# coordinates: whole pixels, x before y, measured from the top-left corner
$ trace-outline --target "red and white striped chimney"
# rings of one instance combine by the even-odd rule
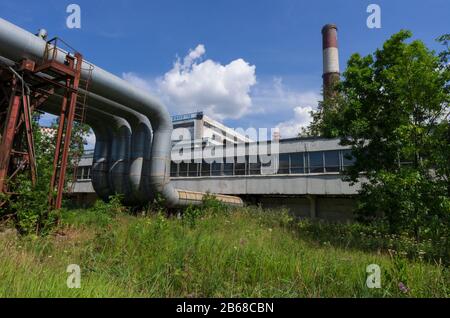
[[[333,86],[338,82],[340,77],[339,62],[338,44],[337,37],[337,26],[333,24],[327,24],[322,28],[323,48],[323,81],[324,99],[333,96],[334,94]]]

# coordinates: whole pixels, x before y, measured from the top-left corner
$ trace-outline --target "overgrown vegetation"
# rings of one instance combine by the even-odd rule
[[[2,207],[0,211],[0,218],[4,220],[11,220],[15,225],[20,233],[25,234],[47,234],[57,223],[59,216],[58,211],[52,211],[49,206],[49,197],[56,194],[50,192],[50,182],[53,171],[53,161],[55,150],[56,138],[56,134],[43,133],[39,125],[39,114],[36,113],[33,119],[33,131],[35,146],[35,153],[37,168],[37,183],[33,186],[28,170],[23,171],[10,181],[8,185],[11,191],[16,194],[9,196],[3,196],[2,200],[6,200],[7,204]],[[84,151],[85,142],[84,137],[88,130],[88,126],[74,122],[71,145],[70,145],[68,170],[66,176],[66,187],[68,182],[72,180],[74,169],[80,156]],[[54,122],[51,127],[56,131],[58,123]]]
[[[16,236],[12,233],[0,235],[0,297],[368,297],[449,297],[449,270],[441,264],[430,264],[420,259],[408,260],[400,253],[371,252],[373,248],[339,246],[333,236],[324,225],[296,221],[286,211],[249,208],[229,209],[223,212],[221,204],[207,197],[203,206],[191,208],[184,215],[167,217],[157,210],[144,216],[131,216],[113,197],[110,203],[99,202],[89,210],[63,212],[63,222],[51,235],[43,237]],[[366,285],[366,266],[377,263],[382,269],[382,289],[369,289]],[[66,269],[69,264],[78,264],[81,269],[81,289],[69,289],[66,285],[67,276]]]
[[[357,163],[347,171],[346,178],[351,182],[367,180],[360,194],[358,211],[361,223],[349,224],[335,224],[295,219],[285,211],[256,208],[229,208],[207,195],[202,206],[189,206],[178,216],[168,214],[160,197],[145,210],[131,211],[120,204],[121,196],[114,196],[106,203],[100,200],[89,210],[63,210],[62,222],[58,223],[59,214],[48,209],[49,183],[53,158],[54,137],[42,134],[35,124],[36,156],[38,163],[38,183],[34,188],[26,174],[19,175],[12,185],[18,195],[9,199],[8,210],[0,212],[4,221],[0,228],[0,297],[89,297],[336,297],[449,297],[450,229],[450,126],[448,120],[449,84],[448,35],[440,38],[447,50],[438,55],[428,49],[419,41],[405,43],[411,34],[403,31],[394,36],[371,57],[352,56],[337,95],[323,104],[310,131],[327,136],[343,136],[342,143],[351,146]],[[377,263],[382,268],[382,289],[369,289],[366,285],[366,266]],[[82,289],[68,289],[66,267],[70,264],[79,264],[82,270]],[[75,142],[71,150],[72,159],[82,152],[84,127],[79,126],[75,135]]]
[[[382,228],[399,237],[407,236],[422,244],[448,244],[444,250],[448,252],[450,232],[450,93],[449,34],[437,39],[445,46],[440,54],[428,49],[422,41],[407,41],[413,35],[408,31],[401,31],[393,36],[373,54],[363,57],[357,54],[351,56],[342,81],[336,88],[336,95],[324,102],[314,116],[311,132],[329,137],[341,137],[341,144],[351,146],[355,164],[346,171],[346,180],[353,182],[360,181],[364,183],[360,193],[358,210],[359,220],[367,223],[383,221]]]

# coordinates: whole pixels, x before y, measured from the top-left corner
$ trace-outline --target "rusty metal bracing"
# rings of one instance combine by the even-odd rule
[[[74,121],[83,123],[85,118],[85,107],[90,78],[81,81],[81,74],[83,62],[82,55],[74,50],[58,37],[47,42],[45,53],[43,58],[36,60],[24,59],[12,67],[8,65],[0,65],[0,94],[0,119],[4,121],[1,138],[0,149],[0,192],[8,193],[8,182],[28,166],[32,183],[36,184],[37,172],[32,125],[32,113],[45,103],[49,97],[59,91],[63,94],[57,131],[52,176],[50,183],[49,201],[51,208],[59,209],[61,207],[64,188]],[[62,43],[72,51],[64,51],[58,47],[58,43]],[[83,93],[79,93],[79,88],[83,89]],[[65,57],[61,63],[61,56]],[[93,70],[88,70],[90,74]]]
[[[6,113],[0,147],[0,192],[8,192],[8,182],[17,175],[17,173],[29,166],[31,181],[34,186],[37,176],[31,115],[32,113],[32,108],[26,86],[22,77],[13,70],[10,69],[10,82],[11,94]],[[22,139],[24,139],[26,145],[23,145]],[[17,138],[22,135],[26,138]],[[4,108],[4,102],[0,106]]]
[[[52,208],[61,209],[65,181],[65,177],[68,163],[73,124],[75,116],[75,112],[77,104],[77,94],[81,73],[81,68],[83,59],[81,54],[75,52],[75,56],[68,54],[66,56],[66,65],[71,71],[66,73],[66,88],[62,103],[57,133],[56,146],[53,165],[53,172],[50,184],[50,190],[49,201]],[[48,62],[44,62],[47,68],[38,67],[39,72],[44,72],[51,75],[55,72],[61,72],[63,68],[58,65],[55,69],[55,65],[62,64],[54,60]],[[53,194],[56,187],[56,198]],[[54,54],[49,56],[56,58]],[[56,52],[54,48],[52,52]]]

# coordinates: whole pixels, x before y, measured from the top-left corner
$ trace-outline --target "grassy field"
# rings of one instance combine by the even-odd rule
[[[184,218],[167,217],[159,213],[135,216],[124,213],[112,213],[107,205],[102,208],[64,212],[62,225],[47,237],[18,237],[12,229],[0,231],[0,297],[449,297],[449,267],[420,261],[411,261],[381,252],[365,251],[343,246],[337,247],[326,241],[314,240],[302,235],[302,227],[292,227],[292,221],[284,212],[245,208],[221,213],[201,213],[194,209],[189,210]],[[370,289],[366,287],[366,267],[370,264],[378,264],[381,268],[381,289]],[[69,264],[78,264],[81,268],[81,289],[69,289],[65,283],[69,275],[65,270]],[[399,288],[401,282],[406,288]]]

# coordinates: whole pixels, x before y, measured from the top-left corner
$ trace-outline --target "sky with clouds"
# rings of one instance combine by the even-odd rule
[[[282,137],[295,136],[310,120],[310,111],[316,108],[321,96],[322,53],[321,28],[325,23],[336,23],[339,28],[339,37],[341,68],[345,68],[346,62],[352,53],[368,54],[380,46],[389,36],[403,28],[413,31],[414,37],[421,39],[432,48],[439,49],[434,39],[444,33],[450,32],[450,0],[370,0],[308,0],[246,0],[133,0],[64,1],[60,0],[0,0],[1,17],[33,32],[40,28],[48,29],[50,37],[59,36],[83,53],[87,59],[162,99],[173,115],[201,110],[210,116],[234,128],[265,127],[279,127]],[[366,27],[367,6],[373,2],[381,6],[382,29],[370,29]],[[66,24],[66,8],[71,2],[81,6],[81,29],[67,29]]]

